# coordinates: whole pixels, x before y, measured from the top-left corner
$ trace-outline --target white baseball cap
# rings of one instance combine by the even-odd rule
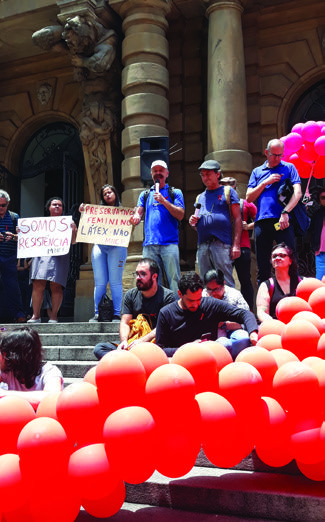
[[[166,162],[162,160],[158,160],[154,161],[151,165],[151,169],[156,166],[160,166],[166,169],[168,169]]]

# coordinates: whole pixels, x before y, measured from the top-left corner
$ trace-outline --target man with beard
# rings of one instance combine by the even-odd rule
[[[149,342],[155,338],[157,318],[159,312],[161,308],[171,303],[176,299],[172,291],[165,288],[158,284],[159,266],[153,259],[147,258],[143,258],[137,265],[135,274],[136,278],[136,287],[126,292],[123,304],[120,326],[120,343],[117,347],[112,343],[100,343],[95,346],[94,353],[97,359],[101,359],[108,352],[115,349],[129,349],[135,344],[139,342]],[[130,321],[135,318],[141,313],[147,320],[152,329],[149,333],[139,339],[128,344],[130,329]]]
[[[218,299],[207,297],[202,298],[202,292],[204,285],[202,280],[196,272],[187,272],[180,278],[179,285],[179,300],[172,303],[164,307],[160,312],[157,323],[156,332],[156,344],[164,349],[165,353],[170,357],[181,346],[187,343],[198,341],[202,341],[206,339],[217,340],[218,336],[218,326],[220,322],[233,321],[244,325],[248,333],[251,345],[255,345],[258,339],[257,332],[258,328],[255,317],[250,311],[240,308],[231,305]]]
[[[184,199],[181,190],[170,187],[166,182],[169,172],[167,168],[167,164],[161,160],[155,160],[151,166],[151,174],[154,184],[149,190],[144,191],[140,194],[134,216],[132,216],[130,220],[133,225],[138,225],[144,216],[144,232],[143,257],[148,257],[155,260],[160,267],[160,271],[164,270],[168,281],[169,287],[177,298],[178,283],[180,276],[179,251],[178,242],[179,244],[178,223],[183,219],[185,211],[184,206]],[[158,282],[161,284],[161,275]]]

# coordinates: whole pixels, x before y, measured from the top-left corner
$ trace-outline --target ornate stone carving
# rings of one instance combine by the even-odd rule
[[[38,88],[37,93],[37,97],[39,101],[42,105],[47,105],[52,95],[52,87],[50,84],[46,83],[44,83]]]
[[[120,73],[115,60],[116,54],[117,36],[114,30],[106,28],[93,17],[79,15],[67,20],[64,26],[54,26],[46,27],[33,34],[33,42],[43,49],[69,53],[74,70],[74,78],[80,83],[83,103],[79,119],[80,127],[80,137],[83,144],[91,201],[98,201],[99,188],[106,182],[113,184],[111,141],[114,137],[114,132],[119,121],[119,83]]]

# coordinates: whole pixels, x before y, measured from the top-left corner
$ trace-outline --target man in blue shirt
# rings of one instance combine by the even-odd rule
[[[265,153],[267,159],[264,164],[258,167],[253,170],[248,185],[246,200],[249,202],[257,201],[257,213],[255,221],[255,240],[256,256],[258,271],[257,279],[259,284],[268,279],[271,275],[271,265],[270,261],[273,242],[277,244],[283,242],[295,251],[295,239],[294,230],[289,217],[291,212],[301,198],[301,181],[298,172],[293,164],[281,161],[284,151],[284,145],[282,141],[277,139],[269,140]],[[278,192],[279,188],[286,179],[290,180],[293,186],[294,191],[290,200],[283,209],[278,200]],[[277,227],[273,226],[278,223]]]
[[[197,259],[199,271],[202,278],[208,270],[215,269],[220,269],[224,273],[226,284],[233,288],[235,284],[232,273],[233,270],[232,261],[241,255],[240,243],[242,230],[242,222],[239,199],[235,190],[230,187],[225,187],[220,184],[220,180],[222,176],[219,163],[214,160],[206,160],[199,168],[203,184],[207,187],[205,191],[197,197],[195,205],[201,208],[191,216],[189,222],[192,227],[196,228],[198,235],[198,244]]]
[[[161,284],[161,272],[164,271],[168,280],[169,286],[177,297],[178,283],[180,278],[178,222],[183,219],[185,211],[184,200],[181,190],[177,189],[171,189],[166,182],[169,173],[165,162],[161,160],[157,160],[152,163],[151,168],[151,173],[154,183],[150,190],[141,192],[138,201],[136,210],[130,221],[134,225],[138,225],[144,216],[144,230],[143,257],[154,259],[160,267],[159,284]]]

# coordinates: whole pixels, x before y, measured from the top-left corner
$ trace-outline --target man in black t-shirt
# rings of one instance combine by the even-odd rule
[[[172,291],[158,285],[159,266],[155,261],[149,258],[143,258],[138,264],[135,272],[136,278],[136,287],[131,289],[125,294],[120,325],[120,343],[117,348],[113,343],[101,343],[97,344],[94,350],[95,356],[100,359],[108,352],[115,349],[128,349],[138,342],[149,342],[156,337],[156,326],[158,314],[161,308],[173,302],[176,298]],[[149,333],[128,345],[128,340],[130,332],[130,321],[135,318],[141,313],[147,320],[152,329]]]
[[[209,297],[202,298],[203,282],[197,273],[193,272],[188,272],[181,277],[179,284],[179,300],[168,305],[161,310],[158,318],[156,330],[156,344],[163,348],[169,357],[183,344],[200,340],[207,334],[211,340],[216,340],[218,336],[218,325],[220,322],[233,321],[244,324],[249,336],[251,344],[255,345],[257,341],[257,330],[258,328],[255,317],[250,311],[232,306],[220,300]]]

